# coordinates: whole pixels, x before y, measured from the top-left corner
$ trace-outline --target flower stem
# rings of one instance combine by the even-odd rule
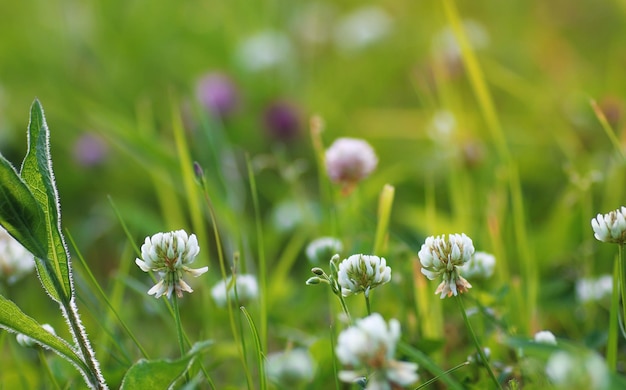
[[[461,296],[457,294],[456,299],[458,304],[464,320],[478,353],[484,364],[492,380],[496,385],[498,389],[502,390],[502,387],[495,375],[479,342],[469,320],[467,316]]]
[[[348,321],[349,324],[352,325],[352,322],[350,314],[344,300],[342,295],[340,291],[337,295],[339,299],[343,310],[347,317]]]
[[[619,257],[618,259],[620,272],[620,276],[619,278],[620,282],[619,287],[621,291],[622,304],[623,316],[622,318],[626,321],[626,261],[624,251],[624,243],[619,243],[618,248]]]
[[[613,285],[614,287],[611,295],[611,299],[609,327],[606,354],[606,359],[609,369],[612,373],[616,373],[617,361],[617,352],[619,340],[618,329],[620,327],[619,314],[620,309],[619,304],[619,290],[623,290],[619,287],[620,273],[619,263],[614,263],[613,280]]]
[[[174,311],[174,317],[176,325],[178,339],[181,355],[182,357],[185,353],[184,340],[183,336],[182,325],[180,317],[178,298],[175,294],[172,300]]]
[[[370,305],[369,294],[367,293],[364,294],[366,304],[367,312],[368,316],[371,315],[371,307]]]

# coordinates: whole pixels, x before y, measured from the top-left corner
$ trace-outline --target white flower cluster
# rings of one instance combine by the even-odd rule
[[[493,275],[496,262],[495,256],[485,252],[475,252],[468,262],[459,267],[461,274],[468,278],[479,278],[488,279]]]
[[[206,272],[209,267],[203,267],[199,269],[193,269],[188,267],[195,259],[199,252],[199,246],[195,234],[188,235],[183,229],[166,233],[159,233],[147,238],[141,248],[142,259],[136,259],[136,264],[145,272],[158,272],[162,279],[147,292],[159,299],[165,293],[169,299],[174,290],[178,298],[182,297],[184,291],[191,293],[192,289],[182,278],[184,272],[196,277]]]
[[[428,279],[433,280],[442,275],[443,275],[443,280],[437,289],[435,293],[440,295],[442,299],[446,296],[450,296],[465,292],[472,287],[470,283],[461,276],[459,272],[460,267],[469,262],[475,250],[471,239],[464,234],[449,234],[447,240],[444,235],[435,237],[433,236],[428,237],[422,246],[418,254],[422,267],[421,271]]]
[[[281,386],[286,389],[298,388],[303,384],[309,382],[313,379],[315,368],[314,362],[309,352],[303,348],[296,348],[280,352],[271,353],[267,357],[265,367],[269,380]]]
[[[227,302],[227,293],[229,299],[235,300],[235,286],[238,300],[241,305],[254,300],[258,297],[258,286],[257,281],[254,275],[246,274],[242,274],[237,276],[236,274],[235,283],[232,282],[232,276],[229,276],[226,280],[222,280],[215,285],[211,290],[211,294],[217,305],[221,307],[225,306]]]
[[[8,233],[4,228],[0,227],[0,278],[5,279],[8,284],[13,284],[28,273],[32,272],[35,267],[35,263],[34,256]]]
[[[611,388],[610,384],[608,367],[602,358],[595,353],[587,352],[576,354],[563,351],[557,351],[552,354],[548,360],[546,366],[546,373],[552,382],[556,389],[580,389],[607,390]]]
[[[595,238],[600,241],[614,243],[622,243],[626,242],[626,207],[622,206],[622,207],[603,215],[599,214],[590,221],[593,229]]]
[[[534,337],[534,341],[538,343],[554,345],[558,344],[555,336],[551,331],[545,330],[543,330],[536,333],[535,333]]]
[[[341,363],[353,369],[339,371],[339,378],[345,382],[354,382],[360,380],[365,372],[370,372],[366,389],[390,389],[410,385],[418,380],[417,370],[418,364],[394,360],[396,345],[400,338],[400,325],[398,321],[393,319],[387,324],[379,313],[373,313],[368,317],[358,320],[355,325],[341,332],[338,339],[336,354]]]
[[[576,281],[576,292],[577,298],[581,303],[599,301],[611,295],[613,288],[613,277],[607,274],[594,278],[583,278]]]
[[[322,261],[328,261],[334,254],[343,252],[343,244],[339,239],[332,237],[320,237],[310,242],[307,246],[305,252],[308,259],[312,264],[318,264]]]
[[[362,292],[368,297],[371,289],[390,281],[391,277],[391,268],[386,265],[386,259],[371,255],[355,254],[344,260],[339,264],[338,273],[338,283],[341,288],[341,292],[344,297]]]

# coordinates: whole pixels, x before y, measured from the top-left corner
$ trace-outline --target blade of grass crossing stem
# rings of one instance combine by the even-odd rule
[[[107,295],[102,289],[98,282],[91,271],[82,254],[77,247],[70,233],[66,230],[68,238],[76,253],[78,258],[84,269],[93,287],[95,287],[101,298],[115,316],[124,330],[132,340],[140,351],[145,359],[149,359],[148,355],[147,353],[133,333],[120,316],[118,312],[112,304]]]
[[[248,312],[242,305],[240,308],[247,320],[249,324],[255,344],[258,360],[258,365],[260,385],[261,390],[267,389],[267,383],[266,379],[264,355],[259,334],[252,318]]]
[[[455,380],[455,379],[448,375],[443,375],[447,372],[435,364],[427,355],[407,344],[402,341],[398,343],[398,351],[408,357],[413,361],[419,364],[421,368],[425,369],[435,376],[439,376],[441,381],[447,385],[449,389],[456,390],[462,390],[465,388]]]
[[[471,46],[468,38],[463,28],[461,19],[455,4],[454,0],[442,0],[443,5],[446,16],[461,49],[461,56],[466,68],[470,83],[478,101],[479,107],[496,146],[501,160],[507,165],[513,212],[513,219],[521,263],[525,265],[523,269],[527,295],[526,314],[530,322],[529,326],[532,327],[535,319],[535,312],[537,292],[537,276],[535,260],[530,251],[526,232],[523,206],[519,176],[506,141],[491,95],[480,66]]]
[[[209,195],[208,183],[203,172],[199,180],[200,180],[205,202],[208,209],[215,241],[222,280],[226,283],[228,277],[226,271],[225,260],[218,227],[217,226],[217,219],[214,206]],[[231,332],[236,345],[238,346],[238,351],[246,377],[248,388],[252,389],[252,380],[250,371],[247,363],[245,351],[245,342],[241,333],[242,329],[241,326],[237,327],[232,307],[230,294],[226,293],[226,304]],[[235,283],[235,275],[233,275],[230,282]],[[225,286],[227,290],[228,292],[228,286]]]
[[[268,293],[267,282],[267,267],[265,255],[264,238],[257,190],[255,178],[250,159],[248,154],[246,154],[246,161],[254,210],[258,252],[259,268],[260,298],[260,329],[261,345],[265,348],[267,345],[267,297]]]
[[[394,200],[395,188],[389,184],[385,184],[379,197],[378,210],[378,220],[375,237],[375,242],[373,250],[373,255],[378,255],[385,249],[385,245],[391,212]]]

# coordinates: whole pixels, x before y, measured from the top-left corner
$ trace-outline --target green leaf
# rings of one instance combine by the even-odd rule
[[[37,342],[50,349],[74,365],[85,375],[90,371],[85,365],[81,358],[71,346],[64,340],[59,337],[48,332],[36,321],[24,313],[11,301],[0,295],[0,327],[15,333],[21,333],[37,341]]]
[[[212,340],[207,340],[196,343],[187,354],[179,359],[175,360],[162,359],[158,360],[151,360],[141,359],[130,368],[125,375],[120,389],[152,389],[156,390],[161,389],[168,389],[172,388],[176,381],[184,375],[191,366],[198,355],[205,352],[212,344]]]
[[[37,257],[43,257],[47,255],[47,249],[44,244],[46,241],[46,234],[43,211],[42,211],[29,188],[19,176],[14,167],[0,154],[0,224],[16,239],[27,249]]]
[[[40,207],[43,211],[45,224],[47,232],[47,253],[46,257],[38,256],[42,261],[37,262],[39,274],[47,273],[57,295],[67,303],[73,293],[71,286],[69,263],[69,254],[61,231],[60,220],[60,205],[52,168],[52,162],[50,154],[49,131],[45,119],[43,109],[39,101],[35,100],[31,106],[30,119],[28,130],[28,150],[22,164],[20,175],[34,196]],[[42,280],[45,288],[54,297],[54,293],[50,289],[50,284]]]

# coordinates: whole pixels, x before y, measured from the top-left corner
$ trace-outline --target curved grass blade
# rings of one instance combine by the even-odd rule
[[[45,267],[45,271],[52,271],[55,275],[59,282],[57,294],[61,297],[64,302],[68,302],[73,294],[70,276],[68,251],[60,227],[60,205],[52,168],[52,162],[50,154],[49,131],[45,119],[43,109],[39,101],[35,100],[31,107],[28,131],[28,149],[21,168],[20,175],[34,196],[40,207],[43,211],[45,224],[47,232],[47,256],[41,257],[44,262],[49,261],[52,267]],[[38,269],[41,273],[43,267],[38,264]]]

